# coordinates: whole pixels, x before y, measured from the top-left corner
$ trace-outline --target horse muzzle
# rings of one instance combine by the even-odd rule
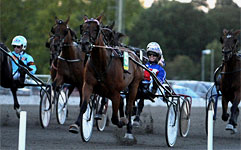
[[[232,57],[232,50],[222,50],[223,60],[224,61],[226,62],[227,61]]]
[[[89,42],[84,42],[82,41],[81,45],[82,51],[87,53],[91,51],[91,43]]]

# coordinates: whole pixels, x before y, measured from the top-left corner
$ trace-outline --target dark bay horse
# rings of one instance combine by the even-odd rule
[[[76,36],[75,32],[68,27],[69,17],[68,17],[66,21],[60,20],[56,17],[55,20],[55,24],[50,31],[54,34],[53,35],[50,40],[49,46],[52,53],[51,70],[51,76],[53,83],[54,91],[56,91],[58,87],[64,83],[67,83],[71,85],[69,88],[70,89],[68,97],[72,92],[75,87],[78,89],[80,96],[80,103],[81,101],[81,92],[83,84],[83,73],[84,67],[85,53],[83,53],[77,43],[75,42]]]
[[[17,82],[14,82],[12,74],[12,66],[11,61],[9,56],[2,51],[9,52],[8,48],[2,43],[0,43],[0,49],[1,47],[0,54],[0,85],[5,88],[10,88],[13,95],[14,103],[14,108],[16,111],[16,113],[19,119],[20,115],[21,108],[18,102],[17,95],[17,89],[22,85],[18,85]]]
[[[223,112],[222,116],[222,120],[227,121],[229,117],[229,114],[227,113],[228,105],[229,100],[232,104],[231,111],[231,116],[229,120],[229,122],[226,127],[226,130],[232,130],[234,134],[236,131],[237,133],[236,125],[237,127],[237,119],[239,114],[239,110],[238,106],[240,102],[241,98],[241,67],[241,53],[237,51],[239,50],[239,38],[240,30],[234,32],[232,31],[233,30],[229,31],[225,29],[223,31],[223,35],[220,39],[222,45],[223,63],[223,67],[221,72],[220,89],[222,93],[222,108]]]
[[[69,126],[72,131],[74,127],[77,133],[79,129],[75,127],[80,125],[80,121],[83,115],[86,110],[90,97],[91,93],[96,93],[107,98],[111,99],[112,103],[112,107],[113,111],[111,120],[113,124],[117,125],[119,127],[126,125],[126,122],[122,120],[120,121],[118,117],[118,111],[121,98],[120,97],[120,92],[127,88],[129,92],[127,98],[127,116],[129,121],[127,125],[127,132],[125,138],[130,140],[134,140],[132,133],[131,117],[133,102],[135,99],[139,83],[143,78],[143,70],[139,67],[133,62],[129,60],[129,70],[126,72],[124,72],[122,64],[122,60],[115,54],[111,48],[106,48],[107,43],[102,29],[100,25],[101,15],[95,19],[89,19],[85,16],[81,31],[82,35],[82,41],[81,43],[83,51],[90,53],[90,57],[87,62],[85,69],[84,76],[84,83],[82,91],[82,97],[83,101],[80,109],[80,113],[78,118],[74,125]],[[139,59],[135,54],[130,52],[129,56],[133,58],[137,61],[139,61]]]

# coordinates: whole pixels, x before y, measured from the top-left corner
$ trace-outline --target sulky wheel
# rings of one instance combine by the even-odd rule
[[[167,144],[169,147],[173,147],[175,144],[177,136],[178,130],[178,110],[176,106],[177,105],[171,104],[170,104],[168,108],[166,117],[165,134]]]
[[[57,98],[56,109],[57,122],[60,124],[64,124],[66,120],[67,116],[67,110],[68,94],[68,89],[66,88],[62,88],[59,93]]]
[[[180,134],[182,137],[186,137],[188,134],[190,126],[190,104],[188,100],[186,99],[185,99],[182,104],[180,112],[179,124],[179,128]]]
[[[80,125],[80,130],[82,139],[84,142],[88,142],[90,139],[92,135],[94,120],[94,109],[93,104],[91,99],[87,105],[87,107],[85,113],[82,115]]]
[[[107,114],[108,104],[109,100],[106,98],[101,98],[103,99],[98,99],[97,102],[97,108],[96,110],[98,114],[99,109],[100,111],[102,100],[106,100],[105,104],[102,106],[103,108],[102,107],[101,119],[97,119],[96,122],[96,124],[98,131],[104,131],[107,121],[107,116],[108,118]]]
[[[49,124],[51,117],[51,95],[50,97],[51,90],[51,86],[49,86],[45,89],[47,90],[43,90],[41,91],[40,100],[40,106],[39,113],[40,119],[40,123],[42,127],[42,128],[46,128]]]

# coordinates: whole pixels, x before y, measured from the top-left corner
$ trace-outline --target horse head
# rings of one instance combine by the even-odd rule
[[[114,30],[113,30],[115,22],[112,22],[112,24],[104,26],[102,26],[101,31],[101,32],[104,36],[105,43],[106,43],[110,46],[121,46],[121,38],[126,36],[122,33],[118,32]]]
[[[70,44],[68,43],[72,43],[72,41],[77,39],[76,33],[72,30],[69,28],[68,23],[70,18],[69,17],[64,21],[55,17],[55,25],[51,28],[50,37],[46,43],[46,47],[50,49],[51,57],[51,62],[57,58],[60,54],[61,51],[64,46]]]
[[[222,47],[223,61],[225,62],[229,61],[232,56],[237,52],[239,44],[237,43],[239,43],[238,36],[240,32],[240,30],[238,30],[234,32],[231,30],[229,31],[225,29],[223,30],[223,34],[221,38],[220,37],[220,41],[222,45]]]
[[[80,33],[82,36],[81,44],[82,48],[83,51],[86,52],[90,52],[92,48],[91,49],[91,45],[95,45],[97,41],[97,39],[100,33],[100,23],[102,16],[100,16],[95,19],[94,18],[88,19],[88,17],[86,16],[84,16],[84,22],[81,26],[80,24]]]

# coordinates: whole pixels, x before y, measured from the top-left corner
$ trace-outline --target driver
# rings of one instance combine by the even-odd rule
[[[166,76],[166,72],[163,68],[165,65],[164,59],[161,48],[157,42],[150,42],[147,46],[147,55],[149,60],[146,64],[147,67],[153,72],[154,72],[157,77],[162,84],[164,83]],[[157,85],[153,83],[153,81],[152,77],[151,77],[149,72],[145,70],[144,73],[144,81],[141,83],[150,84],[149,88],[152,93],[155,94],[157,90]]]
[[[163,68],[165,65],[164,59],[161,48],[157,42],[150,42],[147,46],[147,51],[148,61],[146,64],[147,67],[153,72],[154,72],[158,79],[161,83],[162,85],[165,81],[166,76],[166,72]],[[149,88],[150,94],[151,94],[150,97],[153,98],[155,97],[155,94],[157,90],[158,86],[153,80],[149,72],[145,70],[144,73],[144,79],[142,82],[142,84],[143,88]],[[136,115],[133,121],[133,125],[138,127],[140,124],[140,115],[144,106],[144,99],[140,99],[137,105]],[[145,89],[143,90],[146,91]]]
[[[35,73],[37,69],[35,64],[34,63],[34,59],[30,55],[25,52],[27,45],[27,41],[25,37],[20,35],[19,36],[15,36],[12,41],[11,45],[12,45],[14,49],[15,50],[9,53],[13,58],[16,62],[25,67],[29,70],[31,74],[35,74]],[[25,76],[25,72],[16,65],[13,60],[11,60],[12,64],[12,68],[13,78],[18,83],[21,85],[24,84]]]

